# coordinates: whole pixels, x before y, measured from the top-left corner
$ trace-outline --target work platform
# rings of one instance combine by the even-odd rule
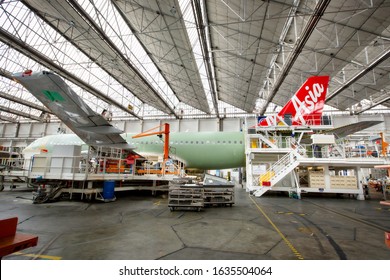
[[[16,186],[20,186],[33,187],[36,191],[36,198],[34,202],[39,203],[58,198],[61,194],[68,193],[72,199],[73,194],[81,194],[81,198],[91,199],[93,198],[105,200],[104,195],[104,183],[110,181],[114,182],[115,191],[140,190],[150,190],[153,192],[161,190],[168,190],[168,182],[184,173],[183,166],[179,162],[172,160],[162,165],[158,158],[154,159],[138,158],[134,160],[129,165],[128,161],[121,151],[98,153],[99,157],[89,155],[82,155],[79,147],[69,145],[69,146],[57,146],[57,155],[43,153],[34,155],[30,158],[22,159],[17,159],[13,158],[3,159],[1,163],[3,167],[0,171],[0,186],[2,190],[7,185],[12,188]],[[58,154],[62,149],[63,153]]]
[[[380,147],[369,153],[365,147],[334,139],[334,135],[316,134],[316,131],[325,131],[333,127],[329,125],[311,127],[307,126],[289,126],[284,125],[272,127],[253,127],[246,130],[245,142],[247,182],[246,190],[259,197],[268,191],[285,191],[300,199],[302,193],[333,193],[355,195],[357,199],[363,200],[365,193],[363,183],[368,175],[365,170],[376,166],[388,164],[389,160],[387,154],[380,154]]]

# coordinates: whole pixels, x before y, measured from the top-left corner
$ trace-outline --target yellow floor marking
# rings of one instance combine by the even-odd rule
[[[290,215],[295,214],[299,215],[300,216],[304,216],[307,214],[301,213],[297,214],[297,213],[291,212],[286,212],[278,211],[274,213],[279,214],[283,214]]]
[[[291,243],[278,228],[266,214],[262,209],[249,194],[249,197],[256,206],[258,209],[262,214],[268,221],[277,232],[286,244],[291,250],[298,259],[302,260],[304,259],[303,257],[296,249]]]
[[[44,259],[57,260],[61,260],[62,258],[63,257],[55,256],[44,255],[30,254],[26,254],[18,252],[16,252],[11,255],[19,255],[29,257],[39,258]]]

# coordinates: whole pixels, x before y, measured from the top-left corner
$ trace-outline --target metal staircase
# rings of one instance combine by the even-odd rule
[[[336,141],[336,145],[333,145],[333,156],[338,157],[345,158],[346,156],[345,151],[342,146],[345,143],[342,141]]]
[[[258,133],[259,140],[263,142],[264,143],[269,146],[269,148],[277,149],[278,148],[277,145],[264,135],[260,133],[259,135]]]
[[[300,163],[299,159],[306,158],[307,156],[307,150],[301,146],[294,136],[284,136],[280,134],[265,130],[258,130],[254,133],[248,130],[246,137],[246,166],[247,184],[246,189],[253,195],[259,197],[269,190],[273,188],[279,182],[294,170]],[[263,168],[267,164],[269,169],[265,170]]]
[[[292,150],[281,158],[276,162],[262,175],[258,177],[259,181],[260,188],[256,189],[253,194],[257,197],[259,197],[269,190],[277,183],[281,180],[288,174],[296,168],[299,164],[299,158],[303,156],[299,152],[299,148]]]

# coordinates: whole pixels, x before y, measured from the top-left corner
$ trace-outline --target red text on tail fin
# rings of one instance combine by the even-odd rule
[[[308,78],[304,84],[300,88],[290,100],[282,109],[277,116],[264,118],[259,122],[259,126],[273,126],[283,124],[299,126],[300,125],[317,125],[321,124],[321,119],[329,80],[329,76],[314,76]]]

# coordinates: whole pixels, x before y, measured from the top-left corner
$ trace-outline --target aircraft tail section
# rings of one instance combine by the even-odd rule
[[[308,78],[295,94],[276,116],[271,116],[261,119],[258,124],[260,126],[266,126],[289,125],[295,126],[304,125],[320,125],[326,95],[329,81],[329,76],[313,76]]]

